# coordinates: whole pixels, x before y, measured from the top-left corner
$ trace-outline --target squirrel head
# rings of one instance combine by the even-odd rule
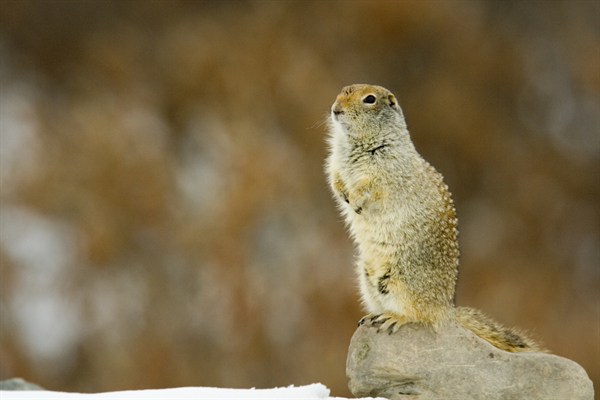
[[[343,88],[333,105],[331,111],[331,119],[332,125],[352,137],[362,137],[382,134],[407,133],[405,120],[401,109],[394,95],[388,90],[380,86],[363,84],[354,84]]]

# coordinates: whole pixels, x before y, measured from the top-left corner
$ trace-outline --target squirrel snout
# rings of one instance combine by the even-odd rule
[[[331,110],[332,113],[334,117],[336,117],[344,113],[344,111],[340,108],[338,106],[334,105]]]

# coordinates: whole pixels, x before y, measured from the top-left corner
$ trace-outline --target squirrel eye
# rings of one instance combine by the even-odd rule
[[[363,99],[363,103],[368,104],[374,104],[376,101],[376,97],[373,95],[369,95],[364,98]]]

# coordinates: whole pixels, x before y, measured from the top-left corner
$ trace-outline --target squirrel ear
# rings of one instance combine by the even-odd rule
[[[398,108],[397,102],[394,95],[393,94],[389,94],[391,95],[388,95],[388,99],[389,105],[393,108]]]

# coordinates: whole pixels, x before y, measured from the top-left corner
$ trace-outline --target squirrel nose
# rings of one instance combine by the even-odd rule
[[[335,105],[332,108],[332,114],[335,116],[339,116],[337,115],[343,114],[343,110],[342,110]]]

